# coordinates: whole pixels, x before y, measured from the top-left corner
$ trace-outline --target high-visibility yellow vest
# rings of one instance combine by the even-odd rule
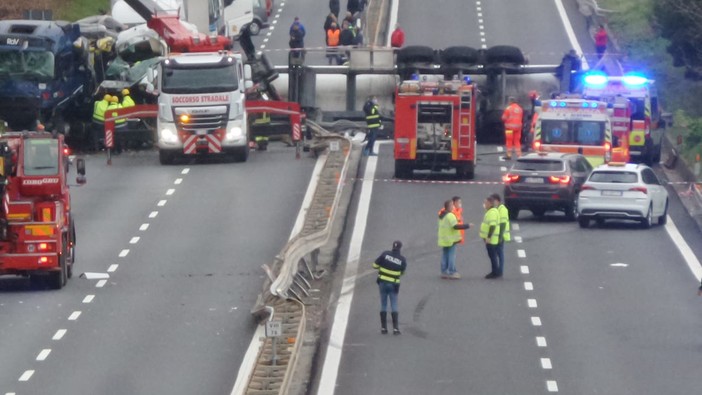
[[[499,241],[499,213],[497,209],[493,207],[486,211],[480,229],[480,237],[483,239],[487,239],[490,227],[495,225],[495,229],[492,235],[488,241],[488,244],[497,245]]]
[[[108,105],[106,113],[108,114],[108,117],[112,117],[117,116],[117,113],[111,111],[121,108],[121,105],[118,103],[114,103],[112,102]],[[126,121],[125,117],[120,119],[116,119],[115,121],[115,125],[119,125],[124,123]]]
[[[135,102],[133,100],[129,95],[125,95],[122,100],[121,104],[122,108],[130,107],[135,106]]]
[[[372,129],[376,128],[380,128],[381,124],[380,121],[380,117],[378,107],[377,105],[373,105],[371,109],[370,114],[366,115],[367,128]]]
[[[506,242],[511,241],[510,227],[509,216],[509,212],[507,208],[504,204],[500,204],[497,209],[499,216],[499,225],[505,224],[504,231],[503,235],[502,240]]]
[[[105,118],[105,112],[107,111],[109,103],[105,99],[95,102],[94,107],[93,120],[100,122],[104,122]]]
[[[453,227],[459,223],[456,217],[453,213],[447,213],[444,217],[439,219],[438,224],[438,245],[441,247],[451,247],[457,242],[461,241],[461,232]]]

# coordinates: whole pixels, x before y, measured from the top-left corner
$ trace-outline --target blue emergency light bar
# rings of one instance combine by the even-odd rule
[[[569,103],[565,101],[559,101],[553,100],[549,102],[549,107],[554,108],[560,107],[562,108],[569,107],[573,108],[574,107],[578,107],[578,103]],[[586,108],[598,108],[598,103],[596,102],[582,102],[579,107]]]
[[[610,77],[602,72],[592,72],[584,75],[584,83],[590,87],[602,87],[608,84],[609,81],[621,81],[621,83],[629,87],[634,88],[643,86],[647,84],[649,80],[643,75],[636,73],[629,73],[621,77]]]

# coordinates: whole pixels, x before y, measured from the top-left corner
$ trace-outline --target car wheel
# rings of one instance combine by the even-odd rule
[[[590,220],[589,218],[580,216],[578,219],[579,226],[582,228],[588,228]]]
[[[159,153],[159,161],[161,165],[169,165],[173,163],[175,158],[174,152],[170,152],[165,150],[160,150]]]
[[[260,32],[262,28],[262,27],[261,23],[257,20],[253,20],[249,25],[249,32],[251,36],[257,36]]]
[[[578,195],[576,194],[573,199],[573,201],[570,205],[566,206],[565,213],[566,219],[569,221],[575,221],[578,215]]]
[[[248,146],[244,146],[244,147],[237,148],[234,152],[233,156],[233,160],[236,162],[246,162],[248,159],[250,150]]]
[[[395,160],[395,170],[394,175],[396,179],[408,179],[412,178],[413,172],[412,166],[409,161],[401,160]]]
[[[658,218],[658,225],[660,225],[662,226],[667,224],[667,214],[669,203],[666,199],[664,211],[662,215]]]
[[[518,217],[520,209],[517,207],[508,207],[508,215],[510,220],[516,220]]]
[[[651,227],[653,224],[653,217],[652,208],[650,205],[646,216],[642,221],[642,224],[643,228],[647,229]]]

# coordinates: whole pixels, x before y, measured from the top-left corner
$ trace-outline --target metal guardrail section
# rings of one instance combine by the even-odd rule
[[[275,319],[282,321],[283,333],[277,361],[273,363],[272,353],[273,343],[271,338],[266,338],[259,353],[254,371],[247,384],[246,394],[269,395],[287,393],[292,380],[299,350],[302,345],[301,339],[305,331],[305,297],[310,295],[311,281],[319,279],[311,270],[306,257],[311,256],[314,260],[319,249],[326,244],[330,237],[333,219],[337,210],[347,172],[352,143],[348,138],[327,132],[314,122],[307,120],[307,125],[312,129],[320,140],[327,145],[326,157],[311,204],[306,214],[302,230],[287,244],[276,258],[273,268],[263,266],[268,275],[263,291],[251,312],[255,315],[261,315],[269,305],[273,307]]]

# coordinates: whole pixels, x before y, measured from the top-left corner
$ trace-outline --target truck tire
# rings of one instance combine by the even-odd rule
[[[430,47],[426,46],[407,46],[398,50],[397,55],[397,64],[406,63],[430,63],[434,62],[435,58],[435,54],[434,50]]]
[[[413,173],[413,169],[411,163],[406,160],[395,160],[395,171],[394,175],[396,179],[408,179],[412,178]]]
[[[475,175],[474,171],[475,171],[473,163],[463,163],[465,164],[460,164],[456,166],[456,178],[460,180],[469,180],[473,179]]]
[[[65,243],[62,252],[59,256],[59,270],[50,273],[49,278],[49,286],[53,289],[59,290],[66,284],[67,280],[67,274],[66,251]]]
[[[248,159],[249,155],[249,151],[250,151],[248,146],[244,146],[233,151],[233,157],[235,162],[246,162]]]
[[[501,45],[488,48],[485,53],[486,59],[486,63],[490,64],[499,63],[509,63],[523,65],[527,63],[522,51],[517,47],[505,45]]]
[[[172,152],[165,150],[159,150],[159,161],[161,165],[168,165],[173,164],[175,158],[175,154]]]
[[[479,59],[479,54],[477,50],[471,47],[465,46],[454,46],[444,49],[441,53],[441,60],[443,64],[449,65],[458,63],[467,64],[474,64],[478,63]]]

